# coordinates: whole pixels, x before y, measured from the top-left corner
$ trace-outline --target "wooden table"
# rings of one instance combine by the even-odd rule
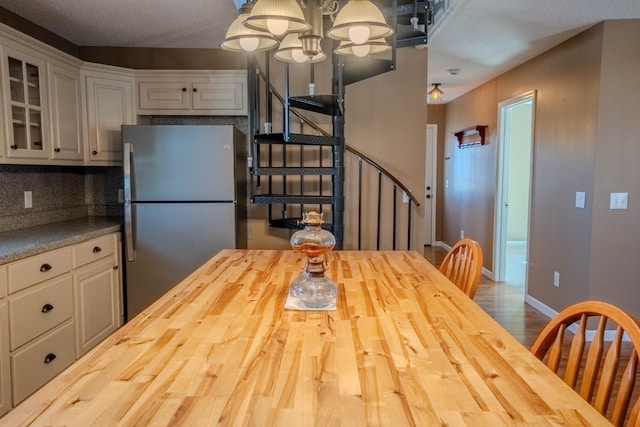
[[[210,425],[301,426],[341,425],[346,426],[383,425],[403,426],[608,425],[606,420],[559,379],[417,252],[334,252],[330,254],[329,275],[340,284],[336,311],[292,311],[283,309],[288,285],[304,263],[293,251],[224,250],[146,310],[0,420],[0,425],[63,425],[68,426],[163,425],[206,426]]]

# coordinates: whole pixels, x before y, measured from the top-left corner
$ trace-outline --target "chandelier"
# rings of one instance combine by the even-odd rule
[[[341,43],[333,52],[339,55],[363,56],[386,52],[392,47],[384,40],[395,32],[386,22],[382,12],[369,0],[350,0],[341,10],[338,0],[250,0],[240,7],[238,16],[231,24],[221,45],[223,49],[236,52],[255,52],[272,50],[279,47],[273,57],[284,62],[320,62],[328,56],[321,50],[320,43],[323,37],[323,16],[330,16],[333,22],[332,27],[327,31],[326,36]]]

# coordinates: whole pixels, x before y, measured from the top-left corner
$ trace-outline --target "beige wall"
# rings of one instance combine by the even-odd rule
[[[593,224],[588,272],[589,284],[589,297],[608,300],[640,316],[640,264],[635,258],[640,252],[640,159],[640,50],[640,20],[606,22],[604,27],[603,46],[597,127],[595,145],[595,167],[593,195],[591,202],[593,215]],[[629,192],[629,210],[609,210],[609,196],[610,192]]]
[[[640,38],[640,20],[610,21],[595,26],[551,50],[489,82],[446,106],[447,135],[462,127],[477,124],[487,124],[491,135],[488,147],[477,147],[474,155],[452,148],[451,137],[446,142],[453,155],[445,164],[444,175],[455,186],[445,189],[443,238],[448,244],[459,238],[459,229],[471,230],[480,241],[485,251],[485,267],[492,269],[494,192],[496,168],[495,156],[497,146],[496,117],[497,103],[534,89],[537,94],[535,124],[528,289],[530,295],[556,310],[580,299],[599,298],[612,301],[640,316],[639,266],[632,259],[640,249],[634,238],[640,228],[640,206],[634,206],[634,198],[640,199],[640,170],[636,166],[640,158],[640,145],[637,140],[640,129],[640,85],[637,76],[640,72],[640,59],[637,48]],[[629,192],[630,205],[628,211],[612,211],[607,208],[611,191]],[[575,208],[575,191],[587,192],[586,209]],[[470,191],[470,182],[483,179],[480,172],[487,178],[481,182],[489,188]],[[559,289],[552,285],[553,271],[559,271],[561,276]]]
[[[443,189],[443,196],[440,202],[442,209],[442,241],[450,245],[460,238],[463,230],[464,236],[479,241],[484,251],[484,266],[490,268],[492,261],[493,213],[495,186],[497,128],[497,105],[496,90],[497,82],[494,80],[478,88],[470,93],[446,105],[446,124],[444,132],[444,147],[440,152],[443,158],[443,168],[439,170],[440,177],[438,181]],[[458,148],[458,141],[453,133],[474,125],[487,125],[485,145],[477,145],[462,149]]]
[[[427,55],[425,49],[404,48],[397,51],[397,65],[396,70],[347,86],[345,98],[346,110],[345,125],[346,143],[367,155],[383,166],[407,186],[421,204],[412,217],[412,231],[411,248],[423,251],[424,241],[424,165],[426,141],[427,107],[426,99],[427,77]],[[347,194],[346,209],[355,210],[357,199]],[[405,248],[407,238],[402,232],[398,237],[398,248]],[[391,227],[390,214],[388,213],[383,223],[388,234]],[[407,217],[404,212],[398,212],[399,222],[406,223]],[[390,207],[392,202],[385,200],[383,205]],[[369,199],[373,200],[373,193],[368,193]],[[348,223],[344,226],[354,225]]]

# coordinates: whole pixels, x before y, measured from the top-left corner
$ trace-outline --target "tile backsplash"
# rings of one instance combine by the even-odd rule
[[[122,169],[118,167],[85,167],[0,165],[0,232],[88,216],[118,216],[122,214],[122,207],[118,200],[118,189],[122,187]],[[32,208],[25,208],[25,191],[32,191]]]

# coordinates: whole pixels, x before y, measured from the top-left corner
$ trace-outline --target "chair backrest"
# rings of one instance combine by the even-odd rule
[[[640,346],[640,326],[633,317],[613,305],[599,301],[583,301],[570,306],[563,310],[544,327],[532,345],[531,351],[570,386],[616,426],[640,426],[640,400],[634,392]],[[572,324],[576,324],[577,329],[572,339],[569,334],[565,338],[565,332]],[[614,325],[615,329],[607,329],[607,323]],[[586,329],[595,327],[595,331]]]
[[[445,257],[440,267],[440,271],[452,281],[457,286],[471,298],[475,297],[474,296],[481,277],[483,262],[483,254],[481,246],[474,240],[467,238],[463,238],[456,242]]]

